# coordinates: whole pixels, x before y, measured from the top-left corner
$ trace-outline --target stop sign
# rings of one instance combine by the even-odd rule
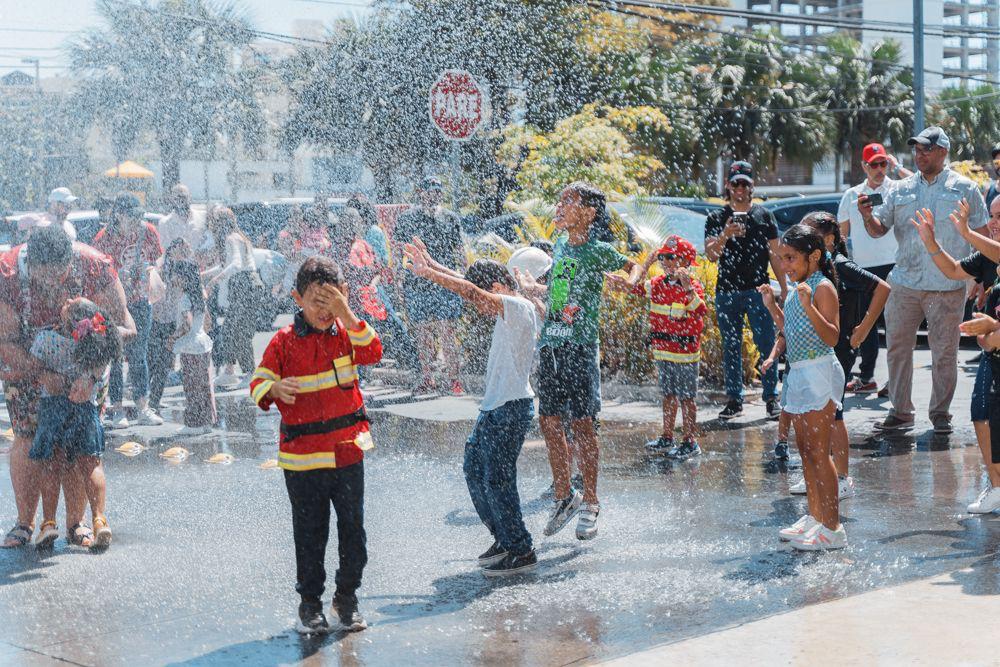
[[[461,141],[469,140],[483,121],[485,116],[486,98],[483,90],[476,81],[472,74],[464,70],[444,70],[430,88],[429,103],[429,111],[432,122],[448,140]]]

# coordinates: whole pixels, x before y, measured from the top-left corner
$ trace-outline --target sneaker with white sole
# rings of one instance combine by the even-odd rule
[[[488,577],[507,576],[527,572],[536,569],[538,564],[535,552],[532,550],[523,555],[516,555],[509,553],[505,554],[503,558],[496,562],[482,569],[483,574]]]
[[[597,520],[601,507],[597,504],[584,504],[579,513],[579,517],[576,529],[576,535],[578,540],[590,540],[597,536]]]
[[[485,552],[478,557],[478,563],[480,567],[486,567],[494,564],[504,559],[504,557],[508,555],[508,551],[500,546],[498,542],[494,542],[494,544]]]
[[[106,427],[112,429],[124,429],[129,427],[129,421],[124,410],[116,410],[110,414],[106,422]]]
[[[844,477],[838,477],[838,499],[842,500],[850,498],[855,495],[855,484],[853,478],[849,476]]]
[[[157,415],[151,408],[147,407],[139,411],[136,422],[138,425],[151,426],[158,426],[163,424],[164,422],[163,418]]]
[[[806,533],[789,541],[792,547],[798,550],[807,551],[817,551],[841,549],[847,546],[846,532],[840,523],[835,531],[829,529],[821,523],[818,523]]]
[[[1000,487],[988,487],[981,492],[976,501],[968,505],[967,509],[969,513],[978,514],[988,514],[1000,509]]]
[[[808,514],[803,516],[790,526],[779,530],[779,539],[782,541],[789,541],[803,535],[813,528],[818,523],[815,518]]]
[[[804,477],[789,487],[789,494],[794,495],[806,495],[807,493],[806,485]]]
[[[218,387],[230,387],[240,382],[240,378],[231,373],[226,373],[218,376],[215,380],[215,385]]]
[[[544,535],[549,536],[553,535],[562,529],[572,518],[579,511],[583,498],[582,494],[574,489],[568,497],[561,499],[555,501],[548,521],[543,531]]]

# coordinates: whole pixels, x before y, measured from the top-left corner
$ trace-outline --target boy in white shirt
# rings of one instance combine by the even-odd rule
[[[413,244],[406,244],[405,251],[413,273],[457,294],[470,303],[482,314],[496,318],[487,364],[485,390],[476,425],[466,444],[464,470],[472,501],[480,518],[494,536],[494,544],[477,559],[486,576],[504,576],[534,569],[538,565],[530,534],[523,523],[516,479],[516,463],[534,415],[533,393],[529,381],[539,326],[537,313],[532,303],[517,294],[515,279],[504,265],[491,260],[478,260],[471,265],[464,276],[434,261],[416,236]]]

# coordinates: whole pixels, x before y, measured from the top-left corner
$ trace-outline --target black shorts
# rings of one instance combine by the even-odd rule
[[[565,343],[558,347],[545,346],[540,349],[538,380],[539,416],[567,416],[572,419],[594,418],[601,410],[599,352],[597,343],[589,345]]]

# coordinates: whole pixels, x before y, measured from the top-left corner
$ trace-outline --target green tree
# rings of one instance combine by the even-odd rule
[[[134,5],[113,0],[97,0],[96,10],[106,26],[88,30],[72,42],[69,52],[73,71],[81,77],[79,108],[90,110],[91,118],[110,131],[117,159],[123,159],[144,131],[154,134],[163,164],[163,186],[167,188],[179,181],[179,163],[188,146],[214,143],[218,133],[243,143],[252,150],[259,147],[265,127],[263,111],[257,100],[259,78],[250,65],[235,66],[237,53],[247,54],[254,36],[249,22],[234,4],[202,0],[162,0],[155,4]]]
[[[826,40],[826,50],[819,55],[824,68],[823,86],[827,108],[838,110],[830,114],[833,124],[833,146],[835,150],[837,186],[840,190],[842,172],[841,159],[846,151],[851,157],[851,183],[860,182],[864,177],[860,157],[861,149],[868,143],[889,141],[897,150],[904,145],[913,124],[912,73],[901,65],[901,45],[891,40],[875,43],[866,52],[859,41],[843,35],[835,35]]]
[[[951,154],[955,160],[974,160],[982,164],[990,162],[992,145],[1000,138],[1000,89],[990,84],[984,84],[971,89],[964,86],[943,90],[929,113],[930,120],[945,129],[952,143]]]

